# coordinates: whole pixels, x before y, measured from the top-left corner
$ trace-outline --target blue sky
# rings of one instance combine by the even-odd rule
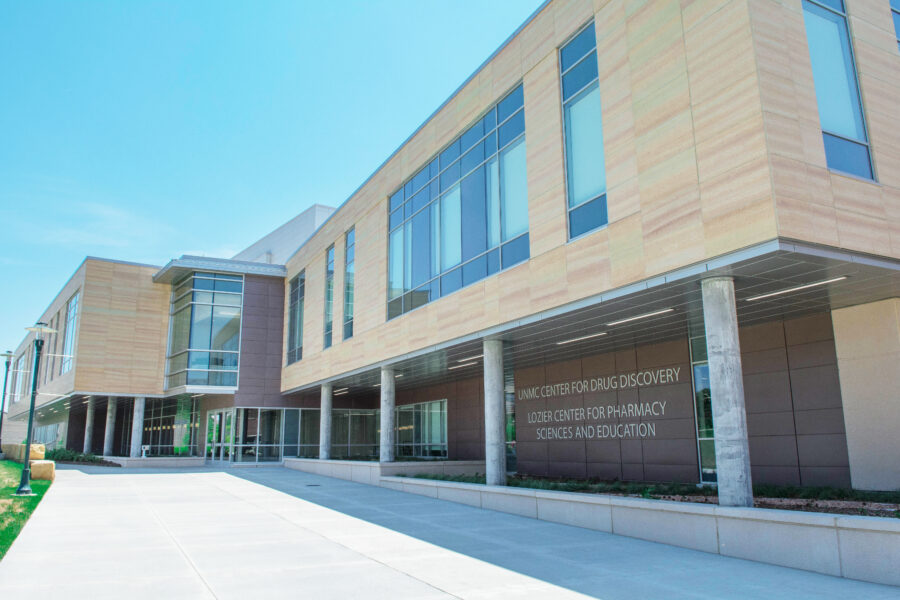
[[[0,2],[0,265],[0,350],[15,347],[86,255],[161,265],[182,253],[231,256],[315,202],[337,206],[540,5],[541,0],[291,1],[240,2],[183,0],[164,2]]]

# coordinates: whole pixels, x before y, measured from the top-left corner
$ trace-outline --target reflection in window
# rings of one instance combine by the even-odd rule
[[[343,339],[347,339],[353,336],[354,312],[355,276],[355,228],[351,228],[345,235],[345,267],[344,284]]]
[[[600,91],[599,90],[595,32],[592,21],[568,43],[560,49],[559,55],[562,87],[568,208],[569,237],[573,238],[603,226],[607,224],[606,186]]]
[[[332,344],[333,318],[334,280],[334,244],[328,248],[326,258],[325,289],[324,328],[324,338],[323,349],[329,348]]]
[[[142,444],[150,446],[149,456],[197,456],[199,421],[197,411],[197,400],[188,395],[181,395],[176,398],[158,399],[146,398]]]
[[[75,347],[75,340],[77,329],[77,319],[79,295],[76,293],[70,299],[67,304],[66,313],[66,321],[62,354],[60,362],[60,374],[66,373],[71,369]]]
[[[388,319],[393,318],[529,258],[527,183],[526,179],[523,91],[521,84],[499,102],[419,171],[391,196],[389,202],[389,266]]]
[[[304,302],[305,290],[305,271],[301,271],[298,275],[293,278],[290,283],[289,294],[287,363],[291,364],[302,359]]]
[[[167,368],[167,389],[184,385],[217,386],[236,387],[239,356],[243,278],[238,275],[196,272],[172,284],[174,289],[170,316],[171,328]]]
[[[395,437],[396,449],[396,455],[398,459],[411,457],[424,458],[447,458],[447,425],[446,400],[433,401],[401,406],[396,408],[396,433]]]
[[[869,179],[873,179],[873,174],[852,49],[842,0],[827,0],[820,3],[809,0],[804,0],[803,4],[805,24],[827,163],[829,168]]]

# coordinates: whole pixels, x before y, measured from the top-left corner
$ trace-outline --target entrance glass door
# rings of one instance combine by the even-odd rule
[[[233,431],[233,409],[220,409],[207,412],[207,429],[206,458],[210,460],[230,462],[232,453]]]

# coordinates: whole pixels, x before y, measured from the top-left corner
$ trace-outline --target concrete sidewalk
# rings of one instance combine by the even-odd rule
[[[276,467],[220,470],[156,471],[87,467],[59,470],[57,480],[0,566],[0,597],[137,598],[255,598],[266,597],[427,599],[432,598],[777,598],[899,598],[900,589],[750,562],[514,516]]]

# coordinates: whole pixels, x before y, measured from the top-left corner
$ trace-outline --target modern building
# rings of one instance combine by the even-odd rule
[[[485,460],[489,482],[502,483],[508,470],[534,476],[718,483],[724,503],[745,504],[750,482],[877,489],[900,489],[900,135],[900,49],[891,0],[726,0],[719,2],[556,0],[544,4],[308,238],[278,229],[274,235],[287,254],[259,243],[230,260],[186,256],[159,268],[88,259],[42,317],[60,332],[49,340],[49,365],[39,379],[38,438],[111,454],[196,455],[231,463],[279,461],[287,457],[394,461],[400,458]],[[16,372],[28,371],[30,339],[17,348]],[[12,403],[12,419],[23,420],[23,403]],[[28,387],[16,380],[13,393],[20,400]]]

